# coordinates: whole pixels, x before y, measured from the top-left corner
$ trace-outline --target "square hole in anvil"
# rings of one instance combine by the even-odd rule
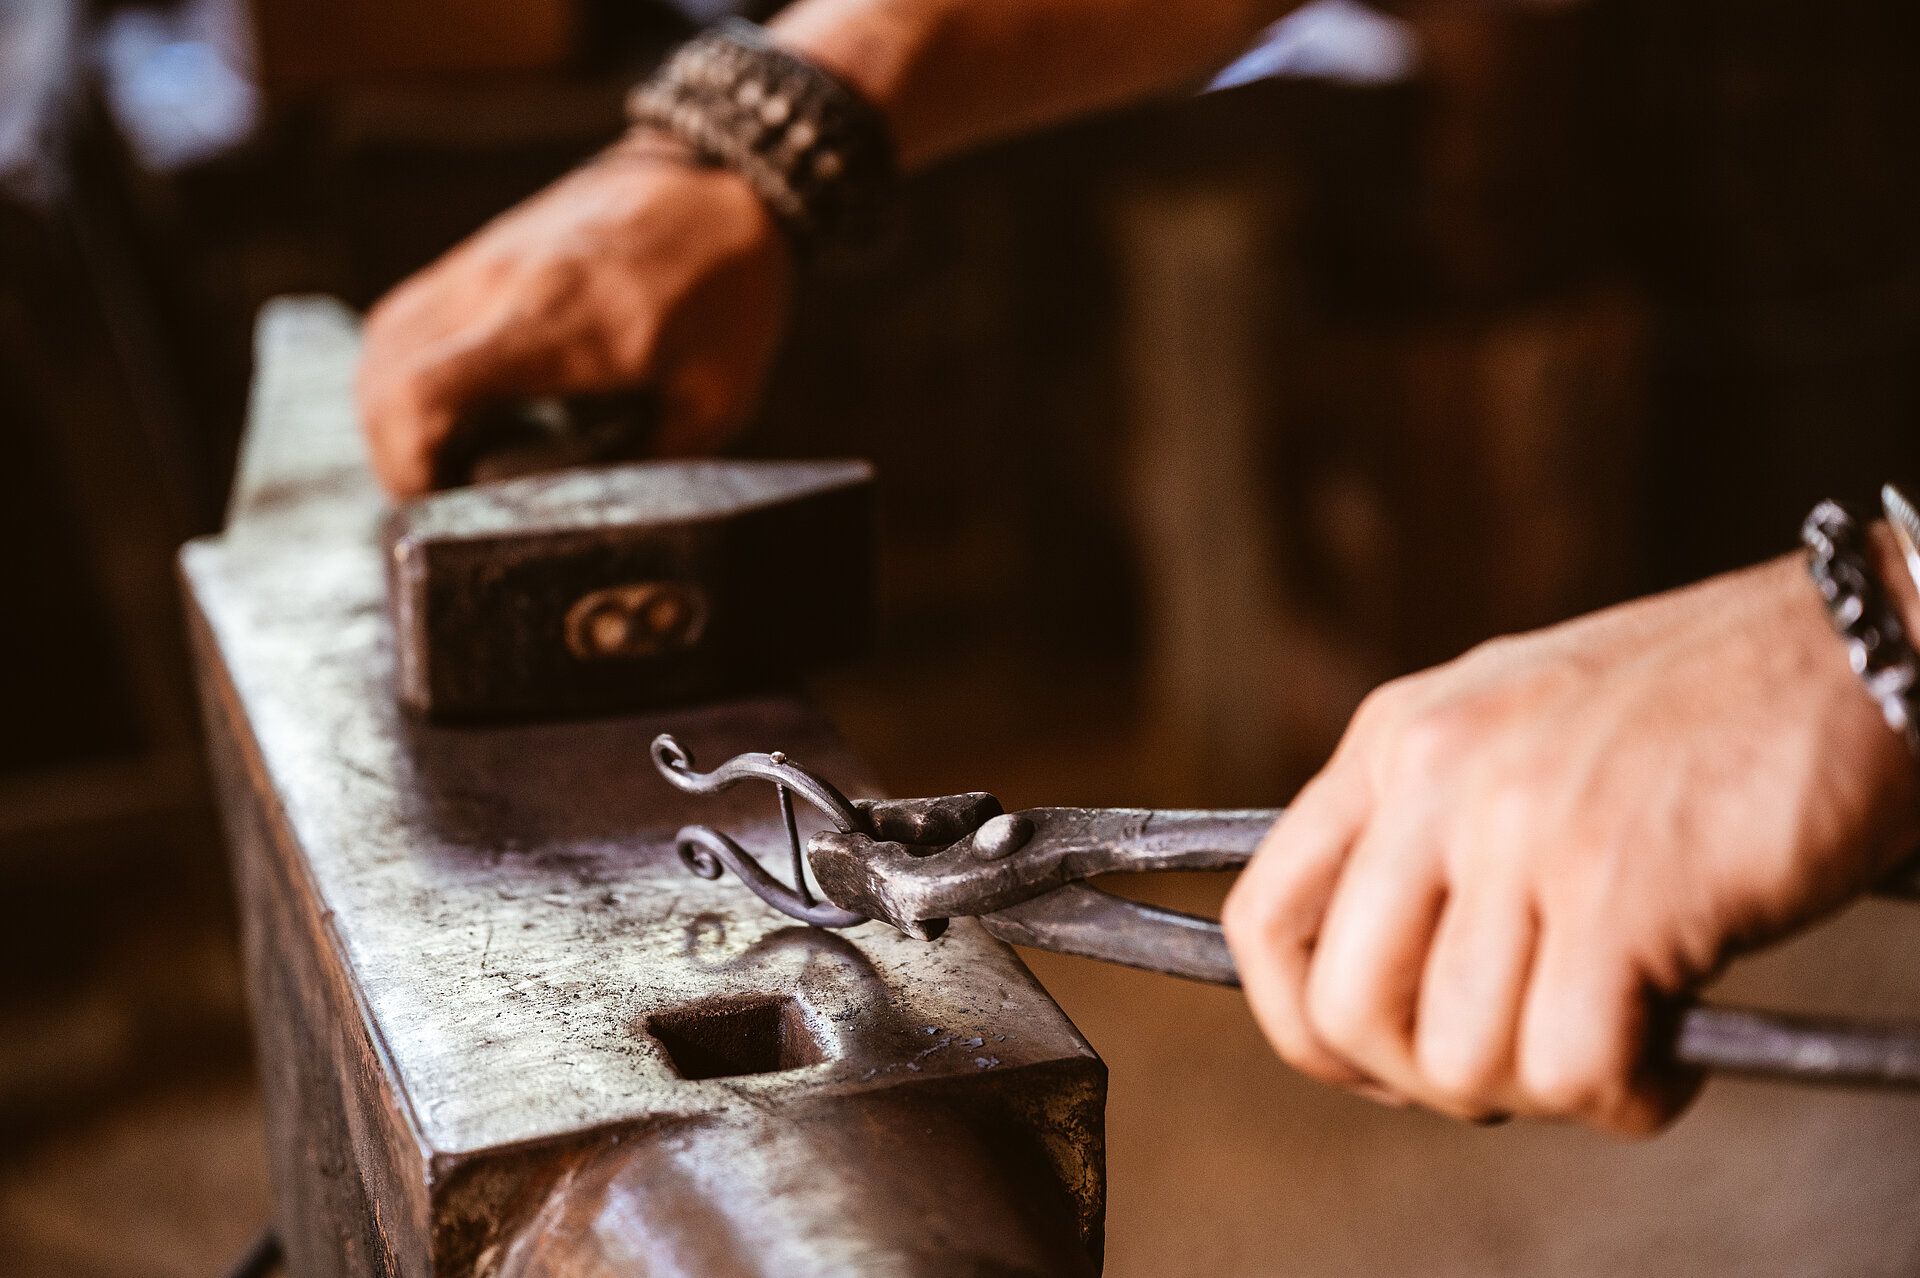
[[[822,1063],[829,1058],[824,1046],[814,1035],[799,1004],[790,997],[770,996],[710,1001],[652,1014],[645,1021],[646,1030],[662,1045],[678,1075],[690,1081],[776,1072]]]

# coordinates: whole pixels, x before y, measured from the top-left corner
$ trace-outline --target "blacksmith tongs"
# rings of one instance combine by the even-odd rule
[[[728,868],[774,909],[814,926],[839,929],[878,920],[920,940],[937,940],[953,917],[972,917],[1003,941],[1224,985],[1240,984],[1218,922],[1112,895],[1083,880],[1123,872],[1237,869],[1246,863],[1281,810],[1193,811],[1038,807],[1008,814],[991,794],[980,792],[921,799],[851,801],[824,779],[778,752],[740,754],[707,773],[696,772],[692,756],[669,734],[654,740],[651,754],[661,774],[681,791],[709,795],[751,778],[775,784],[791,850],[791,888],[730,837],[705,825],[686,826],[677,835],[678,854],[691,872],[711,880]],[[1782,1015],[1694,1003],[1679,1009],[1667,1048],[1678,1061],[1698,1067],[1814,1083],[1920,1088],[1920,1026]],[[792,801],[798,792],[824,815],[832,826],[800,842]],[[806,880],[809,867],[825,900],[816,899]]]

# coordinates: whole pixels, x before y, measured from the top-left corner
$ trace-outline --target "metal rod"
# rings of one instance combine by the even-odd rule
[[[777,789],[781,813],[789,841],[794,892],[806,906],[810,907],[816,903],[807,884],[803,849],[798,835],[796,819],[791,795],[785,785],[778,785]]]
[[[1799,1016],[1701,1004],[1683,1011],[1673,1049],[1675,1057],[1684,1063],[1717,1071],[1840,1086],[1920,1087],[1920,1025],[1898,1022],[1875,1022]]]

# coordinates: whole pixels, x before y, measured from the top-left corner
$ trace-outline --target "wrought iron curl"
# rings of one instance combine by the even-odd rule
[[[689,793],[713,794],[750,779],[770,781],[778,788],[783,821],[789,841],[794,885],[790,887],[775,877],[750,853],[724,833],[704,825],[687,825],[676,834],[677,853],[689,872],[709,880],[718,879],[728,868],[760,899],[782,913],[814,926],[829,928],[849,927],[868,921],[866,916],[814,899],[806,884],[804,862],[790,795],[800,793],[842,833],[861,832],[863,824],[853,804],[824,778],[788,760],[783,753],[744,753],[731,758],[708,773],[698,772],[691,752],[671,735],[664,733],[653,740],[650,753],[658,771],[674,786]]]

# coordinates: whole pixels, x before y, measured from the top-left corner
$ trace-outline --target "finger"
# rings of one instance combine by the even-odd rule
[[[497,387],[521,376],[512,344],[503,340],[507,331],[488,309],[468,310],[456,325],[432,322],[443,308],[408,320],[402,307],[392,306],[370,323],[355,388],[374,470],[388,491],[400,499],[417,495],[434,486],[437,457],[457,430],[462,417],[485,398],[498,393]]]
[[[454,430],[457,419],[453,411],[430,394],[412,373],[375,375],[364,368],[357,390],[362,428],[375,476],[393,497],[404,500],[424,493],[433,486],[435,457]]]
[[[1437,1107],[1460,1118],[1482,1120],[1524,1108],[1515,1077],[1516,1039],[1537,936],[1537,915],[1516,876],[1480,877],[1453,883],[1422,976],[1414,1029],[1414,1062]]]
[[[1379,813],[1350,853],[1328,907],[1311,963],[1305,991],[1307,1016],[1320,1039],[1345,1060],[1402,1095],[1431,1105],[1433,1100],[1413,1061],[1412,1039],[1421,978],[1446,895],[1440,859],[1430,844],[1428,811],[1422,805]]]
[[[1647,984],[1635,966],[1593,927],[1558,928],[1549,916],[1542,927],[1534,970],[1524,998],[1516,1073],[1523,1106],[1531,1113],[1572,1119],[1622,1135],[1645,1135],[1658,1129],[1683,1108],[1697,1086],[1697,1078],[1672,1067],[1650,1067],[1645,1054],[1650,1019]]]
[[[521,397],[572,391],[560,351],[515,340],[507,328],[489,323],[466,330],[423,349],[411,365],[363,392],[366,432],[376,472],[390,492],[403,499],[426,491],[444,481],[439,463],[441,455],[477,412],[489,404]]]
[[[381,299],[369,313],[363,329],[363,349],[356,380],[356,398],[371,461],[377,476],[392,494],[405,499],[432,487],[436,454],[453,433],[464,404],[457,377],[449,376],[448,361],[472,342],[473,333],[498,328],[498,297],[503,291],[494,273],[472,267],[459,247]]]
[[[1222,913],[1223,926],[1249,1005],[1267,1038],[1290,1066],[1318,1080],[1339,1086],[1364,1087],[1375,1081],[1328,1048],[1313,1029],[1305,1009],[1305,984],[1324,913],[1348,850],[1363,825],[1368,805],[1366,792],[1357,774],[1329,769],[1304,788],[1285,816],[1274,825],[1230,894]]]

